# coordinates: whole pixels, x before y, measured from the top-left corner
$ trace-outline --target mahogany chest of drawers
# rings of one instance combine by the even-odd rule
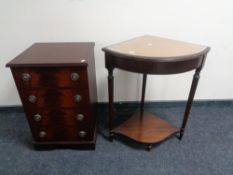
[[[96,131],[96,105],[97,101],[96,82],[94,56],[94,43],[36,43],[30,47],[6,65],[11,68],[11,69],[23,106],[32,134],[35,148],[45,148],[57,146],[71,146],[75,148],[90,149],[95,149]]]

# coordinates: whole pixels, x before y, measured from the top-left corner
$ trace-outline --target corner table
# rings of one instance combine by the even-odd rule
[[[148,150],[151,150],[153,144],[161,142],[173,135],[178,134],[180,140],[182,139],[188,119],[201,71],[205,62],[208,51],[209,52],[210,48],[206,46],[168,39],[149,35],[143,36],[119,43],[103,48],[105,55],[105,65],[108,71],[108,82],[109,104],[108,124],[109,126],[109,138],[112,142],[114,134],[118,134],[123,135],[138,142],[146,145]],[[144,104],[146,85],[147,74],[153,74],[162,75],[183,73],[191,70],[195,70],[185,110],[183,117],[183,121],[180,128],[177,127],[164,120],[159,117],[147,112],[144,112]],[[115,68],[142,74],[143,75],[140,111],[134,114],[131,118],[124,122],[119,126],[115,128],[112,127],[114,95],[114,79],[113,72]]]

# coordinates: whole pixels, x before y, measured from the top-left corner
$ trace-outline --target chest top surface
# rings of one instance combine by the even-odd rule
[[[154,36],[146,35],[140,37],[119,43],[109,46],[104,48],[103,51],[113,54],[145,59],[147,58],[151,58],[161,60],[170,60],[188,58],[195,56],[202,55],[208,52],[210,48],[207,46],[199,45],[191,43],[163,38]]]
[[[90,42],[85,42],[87,43],[36,43],[31,46],[20,54],[6,65],[8,67],[32,66],[52,66],[73,65],[87,65],[87,64],[89,60],[93,55],[94,43]]]

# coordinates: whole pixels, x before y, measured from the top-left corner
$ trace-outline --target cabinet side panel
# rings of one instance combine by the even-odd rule
[[[96,108],[97,100],[97,94],[96,79],[95,63],[94,54],[94,50],[92,50],[92,56],[89,58],[88,63],[88,77],[89,91],[91,104]]]

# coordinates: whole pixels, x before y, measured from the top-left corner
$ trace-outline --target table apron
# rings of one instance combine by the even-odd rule
[[[106,55],[105,59],[106,63],[106,68],[110,69],[117,68],[132,72],[140,73],[153,74],[176,74],[185,72],[193,70],[199,68],[202,64],[202,63],[204,56],[200,56],[195,58],[191,58],[186,60],[178,61],[155,61],[147,60],[133,59],[126,57],[116,57],[112,55]]]

